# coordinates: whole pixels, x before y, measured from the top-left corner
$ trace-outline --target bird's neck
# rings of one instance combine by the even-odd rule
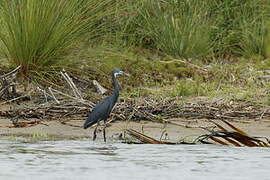
[[[118,99],[119,93],[119,92],[121,88],[118,81],[114,75],[113,75],[112,79],[113,85],[114,86],[113,95],[115,95]]]

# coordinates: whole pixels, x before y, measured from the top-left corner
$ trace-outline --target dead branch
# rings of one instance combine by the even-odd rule
[[[230,123],[228,121],[222,120],[225,124],[229,126],[232,130],[227,129],[223,126],[215,122],[211,121],[213,123],[220,129],[218,130],[214,130],[210,131],[210,134],[206,134],[198,137],[196,140],[202,143],[212,143],[207,140],[211,139],[213,142],[224,145],[244,146],[255,147],[270,147],[270,144],[267,138],[263,139],[267,141],[260,140],[263,138],[261,137],[254,137],[250,135],[244,131]]]
[[[48,89],[52,97],[58,105],[59,103],[60,105],[60,101],[57,99],[52,91],[51,87],[48,88]]]
[[[69,95],[58,90],[51,88],[52,91],[56,93],[60,94],[64,96],[77,101],[83,104],[90,106],[92,108],[94,105],[94,103],[88,101],[83,99],[79,99],[75,97]]]
[[[107,89],[106,89],[99,84],[98,81],[94,80],[93,79],[93,84],[96,88],[98,91],[99,92],[102,94],[105,94],[107,91]]]
[[[162,141],[160,141],[145,135],[146,134],[143,134],[135,130],[131,129],[126,129],[125,132],[126,133],[140,141],[140,142],[148,144],[169,144],[174,145],[177,143]]]
[[[74,83],[72,79],[67,73],[64,69],[62,70],[64,71],[60,72],[63,77],[67,82],[73,91],[76,98],[79,99],[83,99],[81,94],[78,89]]]
[[[21,67],[21,65],[15,68],[15,69],[10,72],[0,76],[0,79],[5,78],[8,76],[9,76],[17,72]]]

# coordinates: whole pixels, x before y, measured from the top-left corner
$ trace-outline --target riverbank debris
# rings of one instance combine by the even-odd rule
[[[120,98],[119,102],[112,113],[111,119],[108,122],[113,122],[118,120],[127,121],[150,121],[165,124],[169,124],[179,126],[192,127],[188,125],[184,125],[171,121],[172,118],[182,118],[188,121],[209,119],[212,120],[217,120],[221,119],[233,121],[240,121],[242,122],[255,119],[264,119],[270,117],[269,107],[247,101],[235,100],[228,100],[220,98],[210,99],[199,97],[183,102],[182,97],[170,97],[158,98],[150,97],[124,98]],[[89,90],[96,90],[95,86],[91,87],[92,81],[83,78],[78,75],[63,70],[59,74],[62,79],[62,84],[65,88],[59,88],[58,86],[48,87],[39,84],[32,85],[30,90],[26,92],[20,92],[21,96],[11,99],[1,101],[0,105],[5,105],[6,108],[0,109],[0,116],[18,122],[22,121],[41,120],[57,120],[66,125],[74,126],[68,121],[75,120],[84,120],[95,105],[103,96],[93,91],[89,94]],[[3,73],[7,75],[11,73]],[[16,69],[11,72],[16,72]]]
[[[264,118],[270,117],[270,112],[265,112],[264,108],[257,107],[253,107],[249,104],[242,103],[238,106],[230,107],[225,104],[220,105],[218,104],[210,104],[199,102],[181,104],[181,101],[177,98],[166,98],[162,100],[157,100],[146,97],[145,98],[129,99],[121,99],[112,113],[112,122],[116,120],[125,120],[138,121],[143,120],[162,123],[172,123],[167,119],[178,118],[183,118],[191,121],[192,120],[208,119],[215,120],[224,119],[232,121],[237,121],[241,122],[241,120],[246,121],[250,119],[261,119],[262,113]],[[51,97],[49,92],[46,92],[46,97],[43,93],[38,96],[31,96],[31,102],[29,99],[18,104],[16,101],[6,101],[2,103],[11,106],[7,109],[0,109],[0,116],[8,118],[27,119],[44,119],[51,120],[60,119],[64,117],[68,120],[77,119],[83,119],[87,117],[87,115],[95,103],[86,99],[82,100],[72,96],[68,97],[68,93],[57,91],[53,89],[55,99]]]
[[[126,129],[125,132],[126,133],[132,137],[133,137],[138,140],[142,143],[147,144],[167,144],[174,145],[178,143],[176,143],[170,142],[157,140],[148,136],[133,129]]]
[[[214,125],[215,124],[218,129],[219,130],[206,130],[210,132],[210,134],[207,134],[199,136],[195,141],[200,142],[204,144],[213,144],[215,143],[223,145],[231,145],[241,147],[239,146],[258,147],[270,147],[270,142],[268,138],[264,137],[257,137],[249,135],[248,133],[225,120],[220,120],[224,123],[232,129],[233,130],[230,130],[219,124],[217,122],[211,121]],[[213,141],[211,143],[210,139],[211,140]]]
[[[17,83],[16,82],[16,78],[18,71],[21,67],[20,65],[13,70],[7,73],[4,73],[0,75],[0,98],[6,100],[8,99],[17,97],[18,95],[16,91],[16,87]]]

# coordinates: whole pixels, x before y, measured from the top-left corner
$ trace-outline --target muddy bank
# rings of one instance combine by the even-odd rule
[[[109,141],[119,140],[119,135],[124,132],[124,129],[131,128],[143,133],[149,136],[154,138],[159,139],[164,130],[167,135],[166,139],[174,142],[179,140],[184,139],[192,140],[201,135],[208,133],[200,127],[205,127],[210,128],[215,126],[212,123],[205,119],[194,120],[178,119],[171,119],[170,121],[179,125],[167,124],[164,129],[164,124],[146,121],[138,121],[136,122],[132,121],[128,122],[124,121],[118,121],[110,123],[107,129],[107,136]],[[68,139],[87,138],[92,139],[93,127],[89,129],[85,130],[79,126],[83,125],[83,120],[73,120],[69,121],[69,125],[65,125],[57,121],[47,121],[45,120],[41,123],[30,127],[18,128],[10,128],[12,125],[11,121],[7,119],[0,119],[0,135],[4,136],[25,136],[45,138],[61,138]],[[259,120],[243,120],[239,121],[235,120],[231,121],[230,122],[254,136],[261,136],[270,137],[270,119],[263,119]],[[97,140],[100,141],[102,140],[102,134],[100,131],[98,134]],[[219,122],[218,119],[214,121]]]

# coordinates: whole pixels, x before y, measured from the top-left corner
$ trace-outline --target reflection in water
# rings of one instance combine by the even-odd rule
[[[266,148],[241,148],[207,145],[142,145],[114,144],[108,144],[93,142],[86,140],[43,141],[32,141],[25,139],[10,140],[1,138],[0,141],[0,179],[67,179],[123,179],[152,179],[156,180],[165,179],[213,179],[217,180],[232,179],[255,179],[259,178],[260,180],[269,179],[270,171],[270,151]]]

